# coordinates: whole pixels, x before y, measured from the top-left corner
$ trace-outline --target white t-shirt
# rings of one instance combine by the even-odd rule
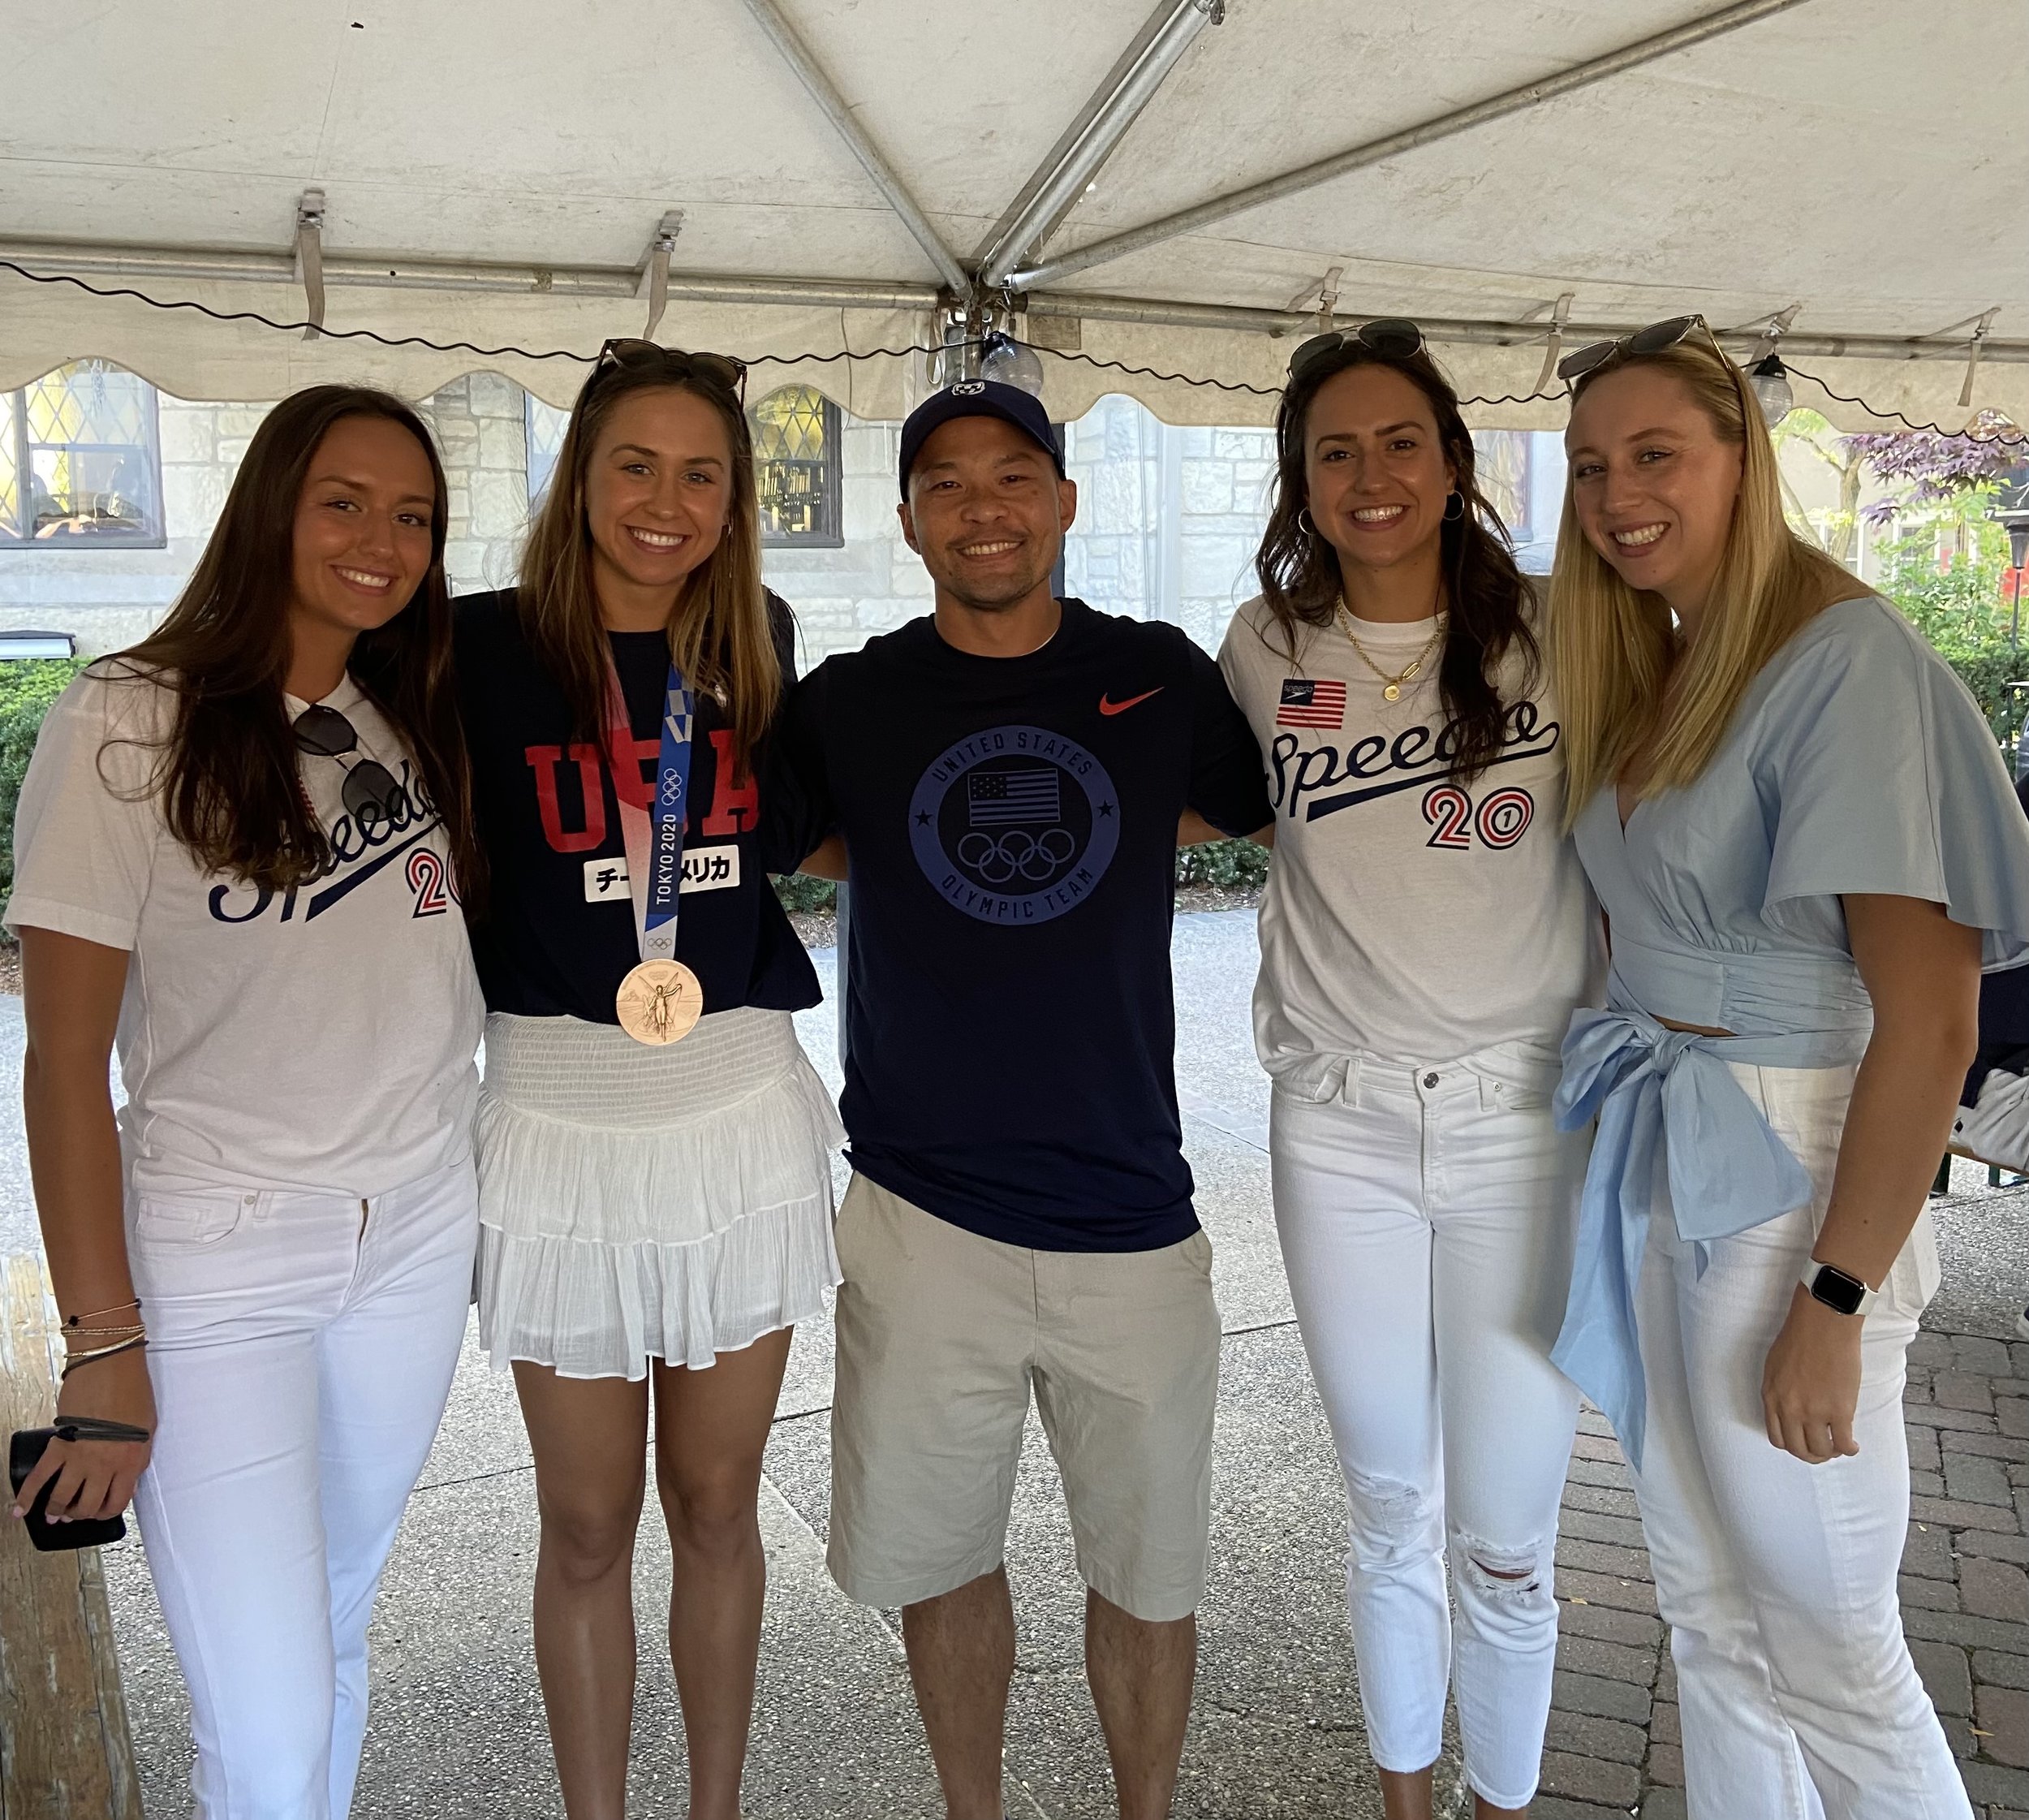
[[[402,814],[362,826],[343,810],[341,761],[305,754],[299,774],[334,845],[334,869],[312,883],[280,895],[205,872],[169,831],[150,784],[174,703],[169,690],[104,664],[73,682],[45,720],[20,796],[15,830],[15,882],[4,919],[131,951],[116,1042],[128,1102],[119,1115],[124,1154],[136,1187],[205,1186],[312,1189],[372,1196],[459,1161],[468,1154],[483,1007],[450,873],[442,824],[399,738],[350,677],[325,701],[357,729],[362,756],[378,758],[410,794]],[[292,718],[308,705],[287,697]]]
[[[1258,597],[1234,615],[1220,657],[1222,671],[1260,743],[1276,815],[1274,858],[1258,921],[1263,962],[1255,998],[1256,1035],[1262,1064],[1280,1080],[1321,1072],[1333,1058],[1360,1054],[1413,1063],[1452,1061],[1500,1044],[1522,1045],[1533,1059],[1553,1060],[1575,1007],[1596,1000],[1605,962],[1597,912],[1572,842],[1560,831],[1564,802],[1559,728],[1545,675],[1523,697],[1519,653],[1504,685],[1509,738],[1500,759],[1467,785],[1454,784],[1437,748],[1445,723],[1435,653],[1392,704],[1339,625],[1300,628],[1295,662],[1272,615]],[[1437,622],[1359,624],[1359,640],[1381,668],[1395,675],[1430,643]]]

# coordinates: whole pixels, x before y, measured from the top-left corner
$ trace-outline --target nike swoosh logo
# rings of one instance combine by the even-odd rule
[[[1114,702],[1103,693],[1099,706],[1099,712],[1105,716],[1116,715],[1161,692],[1161,686],[1121,701]]]

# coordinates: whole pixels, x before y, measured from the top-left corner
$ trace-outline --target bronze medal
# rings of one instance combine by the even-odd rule
[[[626,975],[616,994],[616,1010],[621,1027],[635,1041],[649,1046],[665,1046],[681,1040],[694,1028],[704,1008],[701,986],[695,973],[684,964],[671,960],[653,959],[641,961]]]

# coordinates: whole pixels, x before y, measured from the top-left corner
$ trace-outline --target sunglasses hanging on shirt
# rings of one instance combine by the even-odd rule
[[[392,820],[407,799],[403,786],[386,767],[372,757],[357,757],[360,747],[355,727],[342,713],[321,704],[308,708],[294,722],[294,739],[299,750],[307,754],[331,759],[341,765],[345,774],[341,797],[347,811],[357,822],[372,816],[383,821]]]

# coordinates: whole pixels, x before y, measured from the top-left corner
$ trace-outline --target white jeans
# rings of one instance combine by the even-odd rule
[[[1735,1067],[1733,1072],[1816,1184],[1815,1205],[1710,1245],[1703,1275],[1665,1205],[1652,1215],[1636,1307],[1648,1406],[1643,1467],[1635,1478],[1662,1615],[1673,1627],[1690,1816],[1707,1820],[1969,1820],[1971,1812],[1947,1742],[1911,1660],[1902,1629],[1896,1581],[1909,1519],[1910,1478],[1902,1407],[1906,1350],[1936,1279],[1935,1243],[1925,1214],[1864,1324],[1855,1456],[1813,1466],[1770,1445],[1760,1398],[1763,1368],[1824,1214],[1855,1070]]]
[[[1457,1062],[1415,1067],[1358,1056],[1311,1102],[1279,1085],[1272,1103],[1271,1145],[1276,1217],[1299,1327],[1350,1493],[1347,1591],[1363,1705],[1374,1760],[1389,1771],[1419,1771],[1438,1758],[1455,1636],[1457,1701],[1467,1779],[1493,1805],[1522,1808],[1535,1793],[1551,1695],[1557,1628],[1553,1577],[1557,1514],[1575,1427],[1578,1392],[1548,1360],[1564,1305],[1586,1141],[1555,1131],[1547,1105],[1555,1064],[1524,1063],[1504,1047]],[[1455,1624],[1446,1602],[1447,1542],[1457,1605]]]
[[[130,1196],[127,1249],[150,1335],[148,1356],[157,1414],[154,1451],[134,1501],[151,1573],[192,1702],[195,1812],[205,1820],[342,1820],[349,1808],[364,1728],[368,1692],[366,1632],[374,1594],[402,1512],[441,1419],[466,1322],[476,1233],[476,1188],[469,1161],[376,1197],[221,1189]]]

